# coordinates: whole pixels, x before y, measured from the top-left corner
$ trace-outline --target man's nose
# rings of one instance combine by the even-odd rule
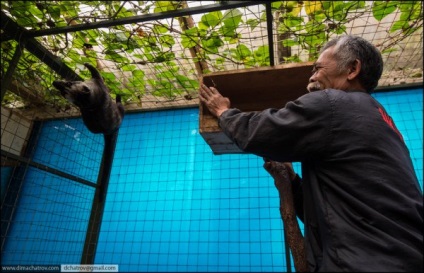
[[[317,71],[316,67],[314,67],[311,72],[312,75],[311,76],[309,79],[309,83],[315,82],[317,81],[316,77],[318,70]]]

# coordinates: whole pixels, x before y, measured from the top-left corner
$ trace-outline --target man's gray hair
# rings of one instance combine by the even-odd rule
[[[334,46],[334,50],[333,53],[338,63],[338,67],[339,71],[343,71],[354,64],[355,60],[359,60],[361,63],[361,70],[358,76],[358,79],[363,88],[365,88],[368,93],[372,92],[377,86],[383,70],[383,62],[381,54],[377,48],[363,38],[351,35],[347,35],[345,36],[341,36],[327,42],[321,50],[321,52],[329,48]]]

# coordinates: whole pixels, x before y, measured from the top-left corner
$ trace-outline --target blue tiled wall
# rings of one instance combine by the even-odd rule
[[[423,187],[423,88],[418,89],[412,89],[403,91],[375,93],[373,96],[383,105],[391,116],[400,132],[401,132],[405,142],[410,151],[412,160],[422,189]]]
[[[108,192],[95,264],[118,264],[121,272],[169,271],[248,271],[287,272],[282,224],[279,213],[279,199],[271,177],[262,169],[263,159],[250,155],[225,155],[215,156],[198,132],[198,108],[131,114],[126,115],[119,136]],[[2,264],[60,264],[79,263],[94,189],[29,168],[15,218],[2,258]],[[87,132],[79,119],[46,122],[35,150],[35,159],[43,163],[95,182],[102,150],[102,139]],[[406,91],[378,93],[374,95],[385,107],[402,133],[409,148],[422,187],[422,157],[423,92],[421,88]],[[54,138],[55,133],[62,137]]]

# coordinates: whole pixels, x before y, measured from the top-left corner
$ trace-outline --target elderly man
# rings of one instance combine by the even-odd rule
[[[377,86],[383,67],[381,55],[375,47],[361,37],[343,36],[330,41],[324,46],[312,72],[307,88],[309,93],[287,104],[282,109],[268,109],[261,112],[244,112],[230,107],[230,100],[222,96],[215,88],[202,85],[200,89],[200,100],[219,120],[220,127],[242,150],[274,161],[285,162],[302,162],[302,189],[300,194],[303,199],[303,211],[296,213],[303,213],[307,259],[310,271],[355,271],[376,271],[380,272],[423,271],[423,197],[408,150],[399,131],[383,107],[369,93]]]

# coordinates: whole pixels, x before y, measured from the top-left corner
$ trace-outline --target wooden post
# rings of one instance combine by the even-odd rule
[[[296,216],[294,205],[294,200],[292,190],[291,181],[289,173],[289,169],[292,170],[291,164],[265,160],[264,168],[269,172],[274,179],[275,185],[279,193],[280,203],[280,212],[283,223],[285,233],[285,240],[287,241],[293,256],[295,267],[297,272],[309,272],[308,265],[306,259],[306,253],[303,236],[302,236]]]
[[[207,69],[208,71],[208,66],[206,62],[202,60],[198,59],[200,58],[202,49],[199,45],[195,45],[195,46],[190,48],[189,50],[192,57],[195,61],[194,60],[195,67],[199,78]],[[189,16],[178,17],[181,29],[184,31],[194,27],[195,25],[193,19],[191,15],[187,15]],[[180,4],[184,9],[188,8],[187,2],[183,0]]]

